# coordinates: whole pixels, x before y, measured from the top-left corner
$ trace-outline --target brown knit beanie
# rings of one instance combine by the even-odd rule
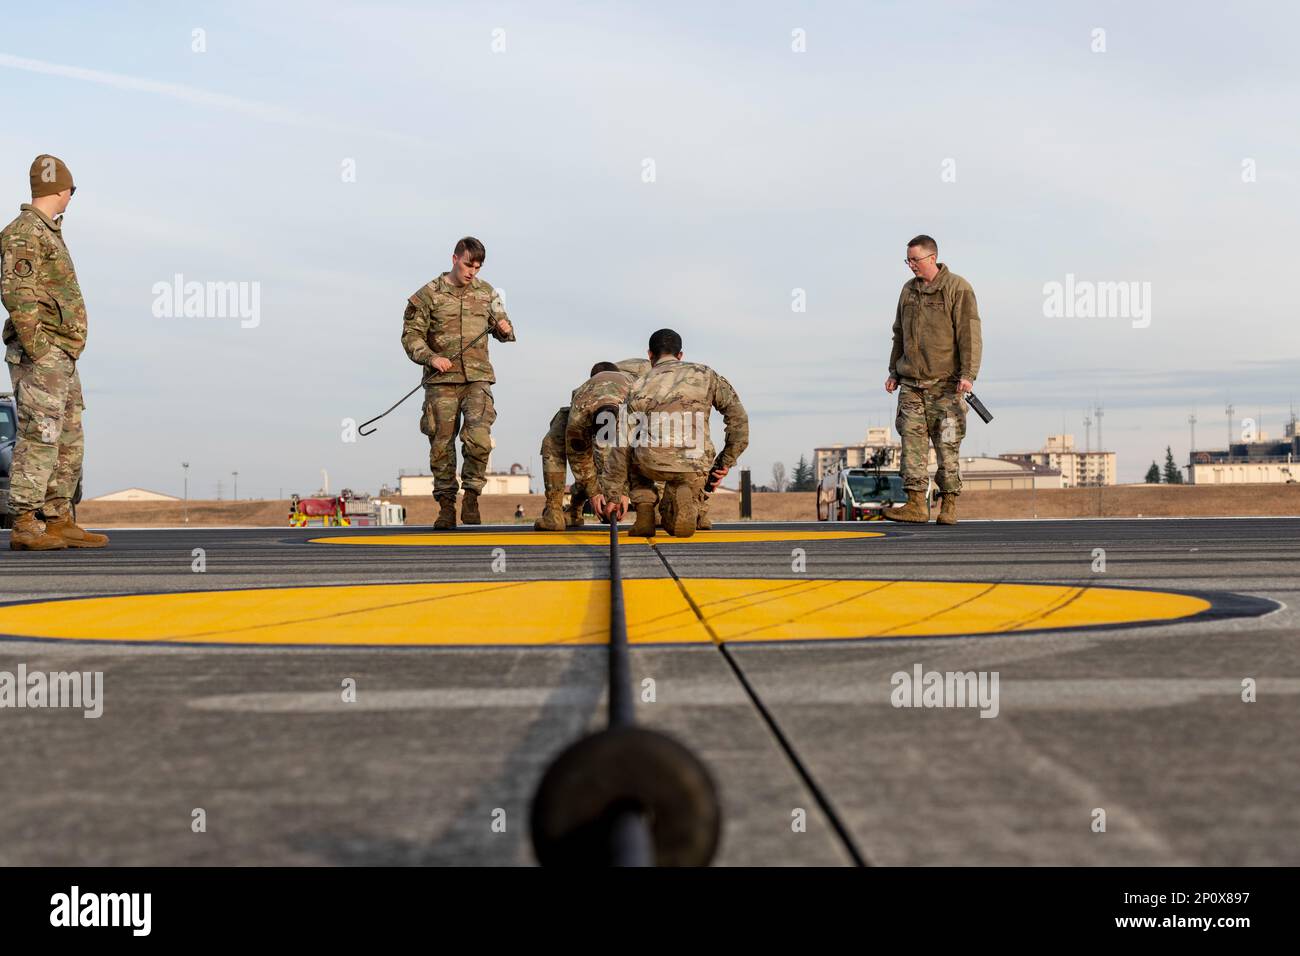
[[[58,158],[48,154],[42,154],[33,161],[30,171],[30,180],[32,197],[37,198],[54,195],[66,189],[75,189],[73,178],[67,166]]]

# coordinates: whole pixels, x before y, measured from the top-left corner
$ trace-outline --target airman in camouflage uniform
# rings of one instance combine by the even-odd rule
[[[434,528],[447,530],[456,526],[455,504],[457,493],[455,439],[460,433],[463,459],[460,485],[465,491],[461,514],[462,524],[481,524],[477,499],[485,483],[491,443],[490,428],[496,417],[491,388],[496,379],[488,355],[487,334],[505,343],[516,340],[499,294],[486,282],[476,278],[486,254],[480,241],[468,236],[457,243],[452,259],[452,268],[427,284],[409,298],[404,317],[401,342],[409,358],[426,369],[426,396],[421,419],[421,430],[430,440],[430,466],[434,479],[434,493],[441,507]]]
[[[924,524],[930,514],[925,498],[928,483],[928,448],[933,443],[939,465],[934,479],[943,497],[938,524],[956,524],[956,501],[961,489],[959,457],[966,426],[965,392],[970,392],[982,359],[981,323],[973,290],[968,282],[937,261],[937,243],[924,234],[909,242],[906,260],[915,277],[904,285],[897,307],[886,392],[899,391],[896,426],[901,438],[901,471],[909,502],[903,509],[885,509],[885,518]]]
[[[599,494],[592,499],[597,514],[623,515],[629,499],[638,514],[631,534],[648,537],[655,533],[655,500],[660,502],[660,516],[666,532],[682,538],[694,535],[705,486],[710,474],[720,482],[748,445],[748,417],[735,391],[726,379],[705,365],[682,361],[682,338],[671,329],[661,329],[650,338],[651,370],[634,383],[622,408],[628,431],[620,424],[616,441],[598,431],[594,442]],[[715,408],[725,416],[726,436],[723,451],[715,457],[708,427],[709,412]],[[664,482],[663,494],[657,493],[656,481]]]
[[[562,517],[566,469],[572,462],[566,444],[571,406],[563,406],[553,417],[540,446],[546,502],[542,515],[534,523],[535,530],[562,530],[584,526],[583,509],[594,485],[579,482],[575,468],[575,481],[571,491],[570,509],[567,518]],[[614,368],[628,375],[628,383],[648,370],[651,363],[646,359],[630,358],[613,364]],[[610,363],[598,363],[592,370],[592,376],[597,375],[601,365]],[[582,386],[571,394],[571,402]],[[585,456],[589,461],[591,457],[589,450]],[[622,404],[621,396],[614,404]]]
[[[86,307],[61,229],[63,214],[76,188],[68,168],[56,156],[38,155],[31,168],[32,204],[22,204],[19,215],[0,232],[0,298],[9,314],[1,334],[18,410],[18,429],[12,464],[10,508],[15,518],[9,546],[14,550],[48,550],[103,547],[109,538],[80,529],[71,516],[71,501],[82,471],[84,440],[82,428],[83,396],[76,364],[85,346],[87,325]]]

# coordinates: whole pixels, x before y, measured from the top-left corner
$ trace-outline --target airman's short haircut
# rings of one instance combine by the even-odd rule
[[[590,374],[593,377],[601,372],[615,371],[619,371],[618,366],[612,362],[602,361],[593,365]]]
[[[937,255],[937,241],[930,236],[922,234],[915,237],[908,242],[908,248],[919,247],[927,253],[933,253]]]
[[[681,336],[673,330],[664,328],[653,333],[649,340],[649,351],[654,355],[656,359],[665,355],[678,355],[683,349]]]
[[[458,241],[454,250],[454,255],[469,259],[470,263],[477,262],[481,265],[485,260],[486,255],[485,248],[482,242],[471,236],[467,236]]]

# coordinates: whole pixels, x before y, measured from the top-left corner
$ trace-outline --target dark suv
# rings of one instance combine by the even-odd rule
[[[13,516],[9,510],[10,479],[17,426],[17,412],[16,401],[11,393],[0,393],[0,528],[12,528]],[[80,476],[73,498],[73,513],[75,519],[75,507],[82,499],[82,484]]]

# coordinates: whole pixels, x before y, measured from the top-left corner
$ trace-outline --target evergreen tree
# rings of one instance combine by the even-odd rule
[[[815,490],[815,475],[812,467],[807,460],[805,455],[801,455],[799,460],[794,469],[789,486],[791,491],[804,492]]]
[[[1145,477],[1145,483],[1158,484],[1161,480],[1161,471],[1153,459]]]
[[[1183,478],[1180,470],[1174,461],[1172,454],[1171,448],[1167,446],[1163,475],[1164,482],[1171,484],[1183,484]]]

